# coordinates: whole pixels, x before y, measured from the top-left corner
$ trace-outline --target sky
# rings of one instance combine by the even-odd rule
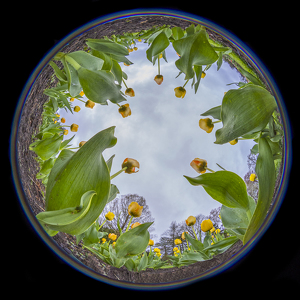
[[[224,92],[239,87],[227,84],[240,81],[240,77],[237,71],[230,68],[225,61],[218,72],[216,62],[206,73],[206,77],[201,81],[196,95],[189,82],[185,87],[187,92],[184,98],[176,98],[174,88],[181,86],[185,83],[183,74],[176,78],[179,72],[174,62],[179,58],[171,45],[166,50],[168,63],[161,59],[161,73],[164,78],[162,85],[157,85],[153,78],[158,74],[157,63],[153,65],[146,57],[147,43],[137,42],[138,50],[130,53],[128,59],[134,63],[128,67],[120,63],[123,71],[128,75],[127,86],[133,88],[135,92],[135,97],[127,97],[127,101],[119,104],[129,103],[131,110],[131,116],[123,118],[118,111],[118,106],[109,101],[107,106],[96,104],[93,109],[86,108],[83,103],[75,99],[73,106],[77,105],[81,107],[80,112],[71,114],[62,109],[58,113],[67,120],[65,125],[78,124],[79,129],[71,143],[75,148],[82,141],[86,141],[98,132],[112,126],[116,126],[115,135],[118,140],[115,146],[102,152],[106,160],[115,153],[111,174],[118,172],[125,158],[132,158],[137,160],[140,164],[139,172],[132,174],[122,173],[111,181],[119,188],[120,195],[137,194],[144,197],[155,220],[153,225],[158,239],[162,233],[166,231],[172,221],[182,222],[191,215],[195,216],[199,214],[208,215],[211,210],[222,205],[210,197],[201,186],[192,186],[182,175],[193,177],[200,175],[189,165],[194,158],[207,159],[208,167],[215,171],[220,170],[216,162],[227,170],[237,173],[242,179],[248,170],[247,163],[247,156],[254,144],[253,140],[241,140],[235,145],[226,144],[222,145],[214,144],[216,130],[222,127],[222,123],[217,123],[211,133],[207,133],[199,127],[200,114],[216,106],[221,105]],[[65,139],[71,138],[74,133],[70,131]],[[122,91],[126,89],[123,84]]]

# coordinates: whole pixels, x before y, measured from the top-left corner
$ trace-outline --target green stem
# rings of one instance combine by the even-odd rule
[[[133,216],[131,216],[131,217],[128,224],[125,232],[127,232],[131,223],[131,222],[133,218]]]
[[[160,75],[160,58],[158,56],[158,75]]]
[[[111,180],[127,169],[127,167],[124,167],[124,168],[120,170],[111,176],[110,179]]]
[[[190,79],[188,79],[183,86],[183,89],[185,87],[189,80]]]
[[[85,103],[87,102],[80,99],[76,98],[78,100],[84,103]]]
[[[217,123],[222,122],[222,120],[220,120],[212,122],[212,124],[216,124]]]
[[[122,79],[122,80],[126,88],[127,90],[128,88],[128,87],[125,82],[123,78]]]
[[[76,147],[74,148],[67,148],[65,149],[71,150],[75,149],[79,149],[81,147]]]
[[[105,219],[104,221],[100,226],[98,230],[99,231],[104,224],[105,224],[107,220]]]
[[[121,107],[118,103],[114,103],[116,104],[120,107]]]
[[[71,57],[67,55],[65,55],[65,58],[67,62],[68,62],[77,70],[82,67]]]
[[[192,224],[192,229],[194,233],[196,240],[198,240],[197,236],[194,229],[194,226]]]
[[[207,168],[209,167],[204,167],[205,169],[213,173],[216,171],[212,171],[214,170]]]

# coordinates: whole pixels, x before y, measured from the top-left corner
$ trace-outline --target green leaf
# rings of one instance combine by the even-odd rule
[[[221,119],[223,124],[222,128],[216,131],[216,144],[223,144],[233,140],[245,134],[253,133],[262,130],[267,124],[272,113],[277,107],[274,97],[265,89],[256,85],[250,84],[243,88],[228,91],[224,96],[221,109]]]
[[[140,272],[140,271],[145,269],[148,263],[148,259],[146,251],[144,251],[142,258],[141,257],[140,262],[137,267],[137,271]]]
[[[71,96],[74,97],[78,95],[81,92],[82,88],[80,84],[77,72],[75,68],[65,60],[65,57],[63,57],[62,62],[64,66],[66,73],[66,74],[68,81],[68,90]]]
[[[112,62],[112,67],[111,71],[113,74],[115,78],[115,79],[118,83],[120,86],[122,83],[122,71],[121,67],[117,61],[113,59]]]
[[[54,134],[52,137],[44,139],[39,143],[32,149],[42,160],[47,160],[59,152],[59,148],[63,139],[63,137],[62,135]]]
[[[243,75],[251,82],[256,85],[258,85],[264,88],[264,86],[262,82],[261,83],[260,79],[254,76],[240,67],[238,67],[239,72]]]
[[[185,80],[193,78],[194,72],[192,67],[195,65],[208,65],[214,63],[218,58],[218,56],[209,43],[206,36],[206,32],[203,28],[201,30],[187,37],[182,38],[173,42],[173,46],[176,52],[181,56],[175,63],[175,64],[178,69],[186,74]]]
[[[118,257],[117,252],[116,254],[116,249],[111,245],[109,245],[109,251],[110,257],[112,261],[113,266],[117,267],[118,268],[122,267],[130,257],[126,256],[128,257]]]
[[[221,120],[221,106],[217,106],[217,107],[212,108],[204,113],[200,115],[203,116],[211,116],[215,119]]]
[[[112,73],[103,70],[99,71],[92,71],[81,67],[78,71],[79,80],[83,90],[87,98],[94,102],[102,104],[107,104],[107,99],[114,103],[122,102],[127,100],[120,94],[120,86],[117,86],[114,82],[114,77]]]
[[[188,233],[185,233],[185,237],[188,242],[192,245],[194,249],[198,251],[199,249],[200,251],[203,250],[204,247],[202,243],[202,242],[192,238]]]
[[[88,211],[91,205],[92,200],[94,195],[96,194],[95,191],[88,191],[82,195],[79,206],[74,207],[70,207],[58,210],[41,212],[35,216],[41,222],[45,223],[52,230],[59,230],[59,232],[62,227],[66,227],[84,217],[84,216]]]
[[[70,139],[65,140],[61,142],[61,144],[59,148],[59,150],[62,150],[67,147],[69,143],[75,136],[74,134]]]
[[[61,70],[60,69],[55,63],[51,61],[50,63],[49,61],[49,64],[54,70],[56,77],[61,81],[67,82],[67,78],[64,72]]]
[[[95,50],[100,51],[104,53],[109,54],[121,56],[125,56],[129,54],[127,49],[123,46],[114,42],[109,40],[99,39],[87,39],[86,42],[87,45],[91,48]]]
[[[70,57],[76,61],[81,67],[94,71],[101,70],[102,67],[104,63],[104,60],[83,51],[74,51],[76,52],[68,53],[65,57],[66,60]]]
[[[184,32],[182,28],[180,27],[174,27],[170,30],[172,30],[172,37],[176,40],[180,39],[184,36]]]
[[[90,246],[94,244],[99,242],[99,239],[108,234],[106,233],[98,232],[96,223],[94,223],[85,231],[83,240],[83,244],[87,246]]]
[[[212,245],[210,245],[203,250],[203,252],[206,251],[204,252],[213,251],[211,250],[216,251],[217,249],[218,254],[221,253],[225,252],[228,249],[235,243],[238,241],[238,238],[234,236],[233,237],[229,237],[217,242]]]
[[[43,162],[39,171],[39,174],[45,174],[45,175],[49,174],[54,164],[55,160],[55,158],[51,158]]]
[[[184,176],[191,184],[196,186],[201,185],[210,196],[217,201],[226,206],[234,208],[235,207],[247,210],[249,206],[248,196],[245,183],[242,178],[233,172],[227,171],[221,170],[223,171],[217,171],[213,173],[206,173],[194,178]]]
[[[45,206],[47,211],[58,210],[66,208],[78,206],[82,195],[87,191],[94,190],[96,194],[86,215],[76,224],[72,227],[66,229],[64,232],[77,235],[83,232],[89,228],[99,216],[107,202],[110,192],[110,176],[108,168],[101,153],[107,148],[113,147],[116,143],[117,139],[113,136],[115,127],[111,127],[96,134],[89,140],[74,154],[69,150],[63,150],[57,159],[50,173],[47,186],[46,193]]]
[[[183,254],[181,258],[180,258],[178,263],[181,265],[182,264],[187,265],[200,261],[204,261],[209,259],[209,257],[203,253],[199,252],[189,252],[191,253],[187,253]]]
[[[259,184],[259,191],[257,203],[256,208],[253,215],[244,238],[243,244],[246,244],[255,234],[263,223],[269,209],[272,199],[274,191],[275,183],[275,167],[272,152],[268,142],[265,138],[260,138],[258,143],[259,151],[259,155],[256,162],[256,166],[255,171],[257,175]]]
[[[122,234],[117,240],[115,247],[116,254],[118,258],[137,255],[143,252],[147,247],[149,242],[150,236],[150,235],[147,229],[154,223],[152,222],[147,222],[136,227]]]
[[[170,43],[168,38],[166,35],[165,31],[162,31],[153,41],[151,44],[151,45],[147,50],[146,52],[147,58],[151,63],[152,61],[152,57],[159,54],[165,50],[169,45],[169,43]]]

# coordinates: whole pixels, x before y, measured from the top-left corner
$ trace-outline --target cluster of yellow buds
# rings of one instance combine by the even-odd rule
[[[180,249],[179,251],[178,247],[174,247],[173,249],[174,255],[175,256],[177,257],[178,255],[179,252],[180,254]]]
[[[153,250],[158,258],[159,256],[160,258],[161,254],[160,249],[158,248],[154,248],[154,250]]]

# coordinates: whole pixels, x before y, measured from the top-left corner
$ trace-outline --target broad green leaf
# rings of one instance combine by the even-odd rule
[[[32,149],[42,160],[47,160],[59,152],[59,148],[63,139],[63,137],[62,135],[54,134],[52,137],[44,139],[39,143]]]
[[[175,63],[175,64],[178,69],[186,74],[185,80],[193,78],[194,72],[192,67],[195,65],[208,65],[214,63],[218,58],[218,56],[209,43],[207,39],[205,30],[201,28],[201,30],[187,37],[177,40],[173,42],[173,46],[176,52],[181,56]]]
[[[129,54],[127,49],[123,46],[112,41],[103,39],[87,39],[86,42],[87,45],[91,48],[95,50],[100,51],[107,54],[117,55],[121,56],[125,56]]]
[[[253,215],[244,238],[243,244],[246,244],[255,234],[263,223],[269,209],[272,199],[274,191],[275,183],[275,167],[272,152],[268,142],[265,138],[260,138],[258,143],[259,151],[259,155],[256,162],[256,166],[255,171],[257,175],[259,184],[259,191],[257,203],[256,208]]]
[[[101,232],[98,232],[96,223],[94,223],[85,231],[83,240],[83,244],[87,246],[90,246],[94,244],[99,242],[99,239],[106,235],[107,235],[107,233],[105,234]]]
[[[66,72],[66,74],[68,81],[68,90],[71,96],[74,97],[78,95],[82,90],[82,88],[79,81],[78,75],[76,69],[63,58],[62,61],[63,64]]]
[[[39,171],[39,174],[45,174],[45,175],[49,174],[54,164],[55,160],[55,158],[51,158],[43,162]]]
[[[174,27],[170,30],[172,30],[172,37],[176,40],[180,39],[184,36],[184,32],[182,28],[180,27]]]
[[[140,271],[145,269],[148,263],[148,257],[146,251],[144,251],[142,258],[141,258],[139,263],[137,267],[137,271],[140,272]]]
[[[111,71],[113,74],[115,78],[115,82],[116,80],[120,86],[122,83],[122,71],[121,67],[117,61],[113,59],[112,62],[112,67]]]
[[[217,171],[213,173],[206,173],[194,178],[184,176],[191,184],[196,186],[201,185],[210,196],[217,201],[226,206],[234,208],[235,207],[247,210],[249,206],[248,196],[245,183],[242,178],[233,172],[227,171],[221,170],[223,171]]]
[[[67,78],[64,72],[61,70],[60,69],[55,63],[51,61],[50,63],[49,61],[49,64],[54,70],[56,77],[61,81],[67,82]]]
[[[68,62],[68,57],[70,57],[76,61],[81,67],[94,71],[101,70],[102,67],[104,63],[104,60],[98,57],[92,55],[83,51],[74,51],[76,52],[68,53],[65,57],[65,58]]]
[[[196,75],[197,80],[194,84],[194,89],[196,94],[201,80],[202,68],[202,66],[200,66],[194,65],[194,71],[195,73],[194,80]]]
[[[264,86],[262,82],[261,83],[260,79],[254,76],[240,67],[238,67],[239,72],[243,75],[251,82],[256,85],[258,85],[264,88]]]
[[[61,142],[61,144],[59,148],[59,150],[62,150],[67,147],[69,143],[75,136],[74,134],[70,139],[65,140]]]
[[[209,257],[203,253],[199,252],[192,252],[188,253],[184,253],[181,258],[180,258],[178,263],[181,264],[187,265],[190,264],[200,261],[204,261],[209,259]]]
[[[82,195],[79,206],[66,208],[58,210],[42,212],[36,215],[37,219],[41,222],[45,223],[52,230],[59,230],[64,227],[66,227],[74,223],[85,216],[89,209],[90,208],[93,197],[96,193],[93,191],[88,191]]]
[[[201,250],[199,251],[203,250],[204,246],[203,246],[202,242],[192,238],[188,233],[185,233],[185,237],[188,242],[192,245],[195,250]]]
[[[62,102],[69,110],[73,115],[73,110],[72,110],[70,105],[66,96],[59,92],[58,91],[58,96],[59,98]]]
[[[213,251],[211,250],[216,251],[216,249],[218,253],[222,253],[232,246],[232,245],[238,241],[238,238],[234,236],[233,237],[229,237],[217,242],[212,245],[210,245],[203,250],[203,252],[206,251],[204,252]]]
[[[81,67],[78,71],[79,80],[83,90],[87,98],[97,103],[103,104],[107,104],[107,99],[114,103],[122,102],[127,100],[120,94],[120,86],[117,86],[114,82],[114,77],[112,73],[103,70],[97,71],[92,71]]]
[[[111,245],[109,245],[109,251],[110,257],[112,261],[113,266],[117,267],[118,268],[122,267],[130,257],[129,256],[123,257],[119,257],[116,252],[116,249]]]
[[[89,140],[74,154],[69,150],[63,150],[57,159],[53,167],[49,176],[46,192],[46,197],[45,206],[47,211],[58,210],[79,205],[81,196],[87,191],[94,190],[96,194],[91,202],[90,208],[84,218],[80,219],[77,224],[74,224],[75,229],[69,228],[66,233],[77,235],[83,232],[89,228],[99,216],[107,202],[110,192],[110,176],[108,168],[101,153],[107,148],[113,147],[116,143],[117,139],[113,136],[115,127],[111,127],[96,134]]]
[[[221,106],[217,106],[217,107],[212,108],[204,113],[200,115],[203,116],[211,116],[215,119],[221,120]]]
[[[246,87],[234,90],[230,90],[224,95],[221,110],[221,119],[223,124],[222,128],[216,131],[216,144],[223,144],[233,140],[245,134],[253,133],[262,130],[267,124],[271,115],[276,108],[276,102],[273,96],[265,89],[257,85],[249,84]]]
[[[165,50],[169,45],[169,40],[165,32],[166,31],[162,31],[153,41],[151,44],[151,45],[147,50],[146,52],[147,58],[151,63],[152,61],[152,57],[159,54]]]
[[[111,185],[110,192],[107,202],[108,203],[115,199],[117,195],[118,194],[120,193],[116,185],[112,184]]]
[[[115,246],[116,255],[119,259],[120,258],[128,256],[132,256],[137,255],[141,253],[145,250],[148,245],[150,237],[150,235],[147,229],[154,223],[152,222],[147,222],[136,227],[124,233],[118,238],[116,243]]]

